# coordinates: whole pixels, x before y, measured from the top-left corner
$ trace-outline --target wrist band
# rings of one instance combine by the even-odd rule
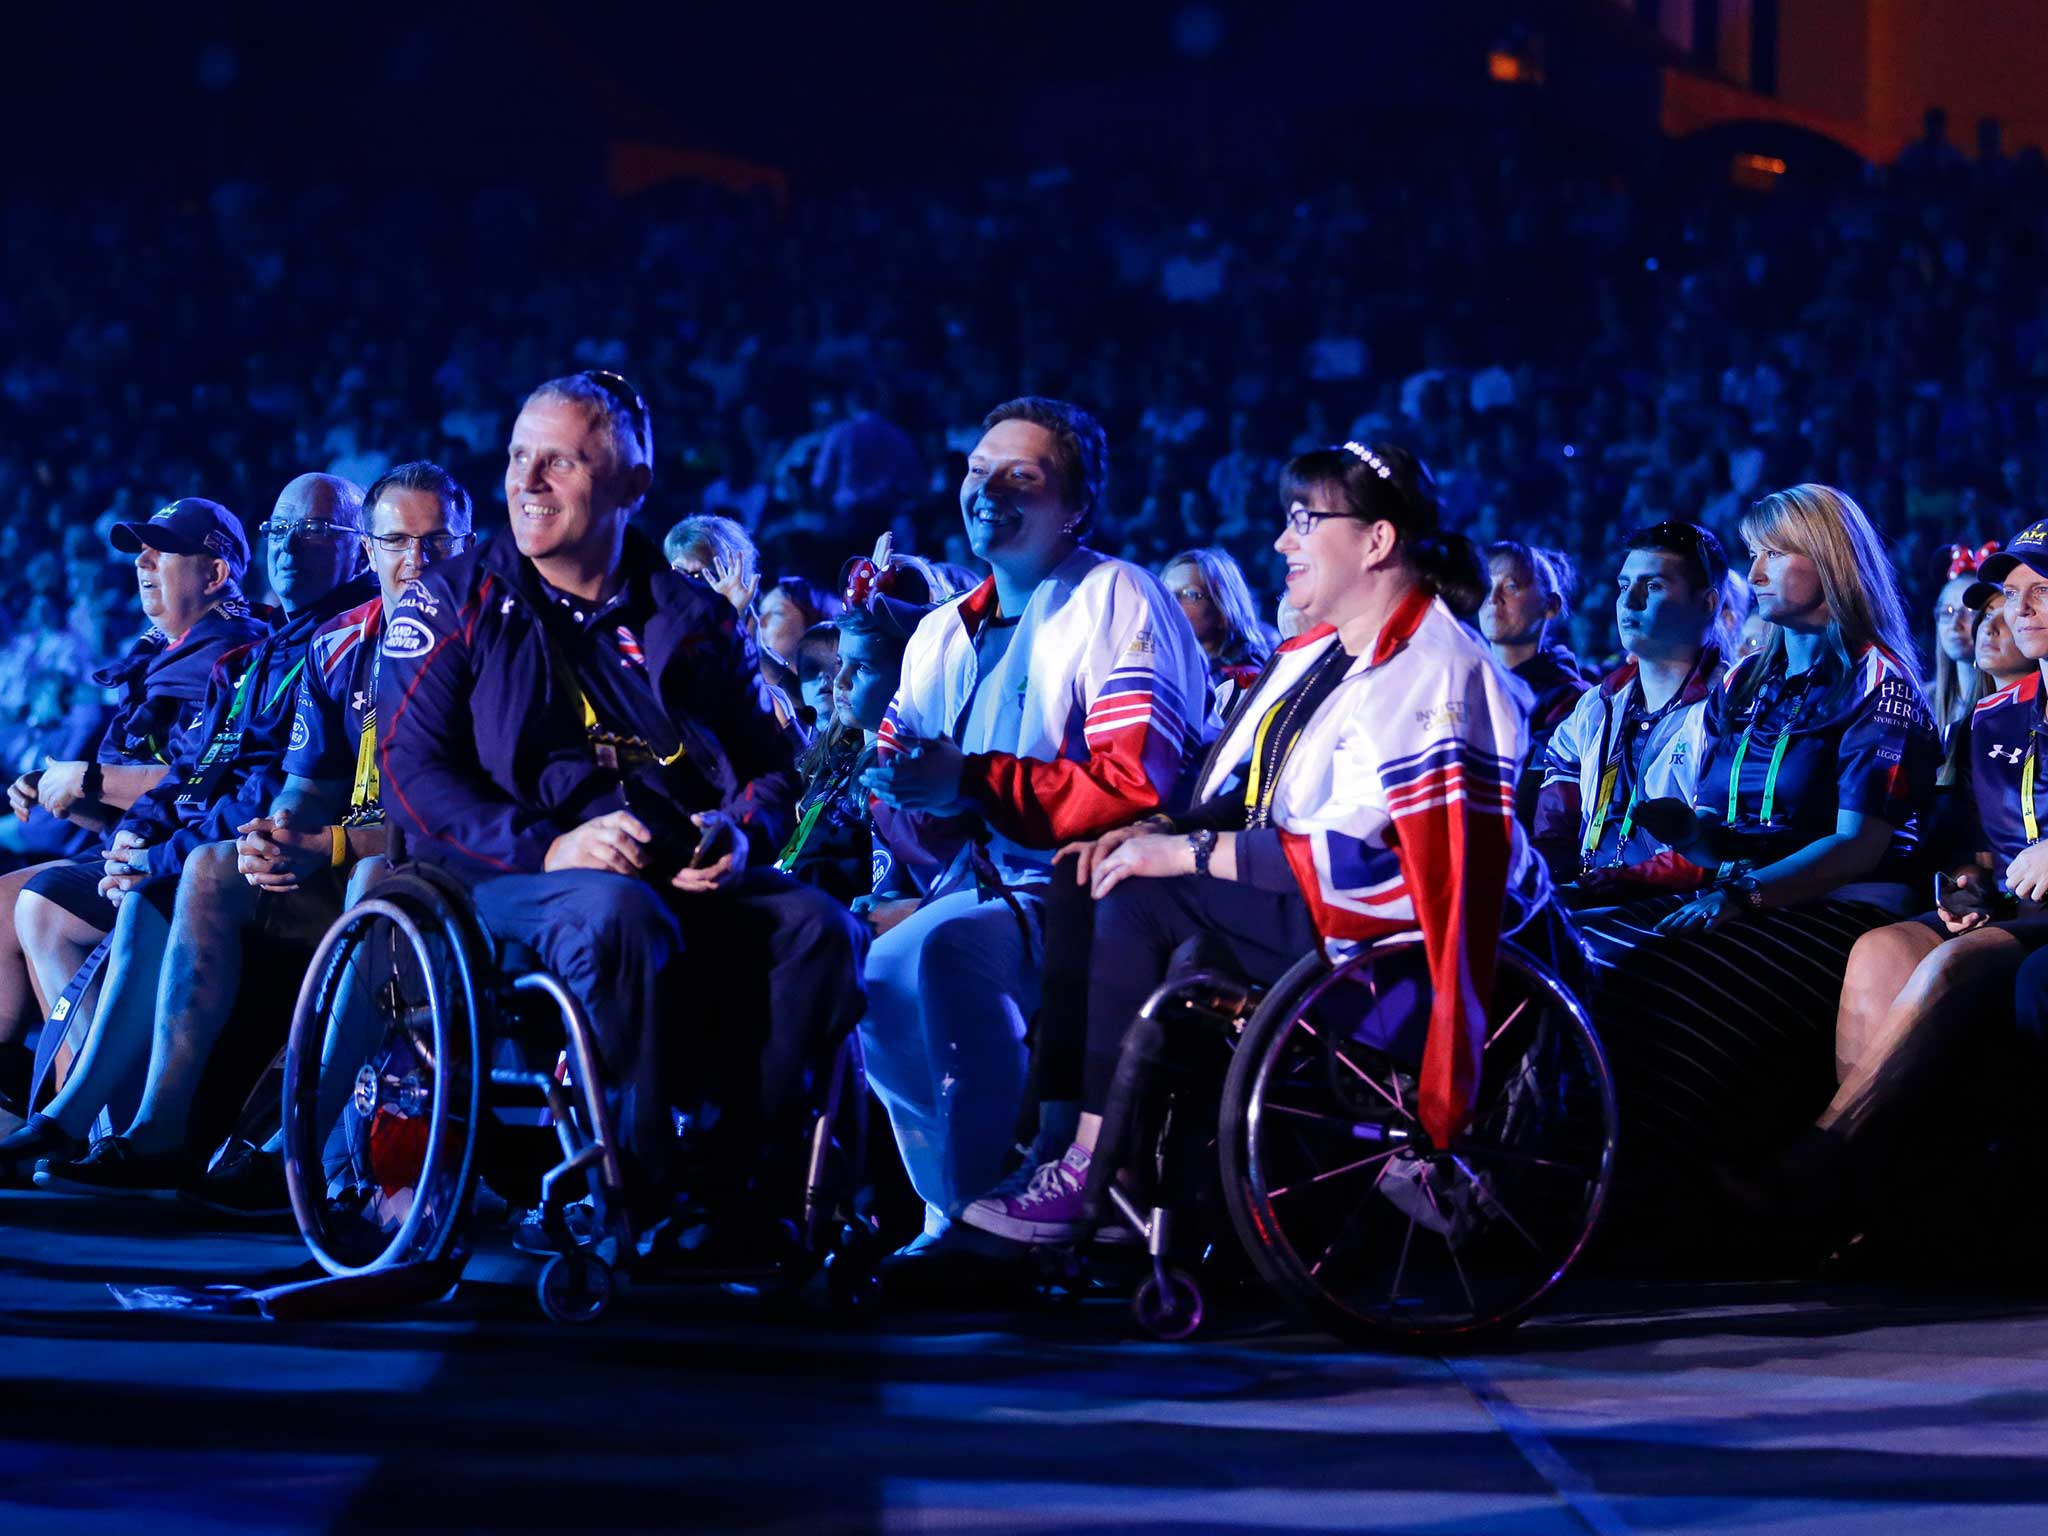
[[[344,828],[338,824],[331,827],[332,847],[331,859],[332,867],[340,868],[347,859],[347,842]]]

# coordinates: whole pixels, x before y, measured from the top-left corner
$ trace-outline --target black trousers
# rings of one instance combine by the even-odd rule
[[[1083,1110],[1098,1114],[1105,1104],[1127,1030],[1147,996],[1169,977],[1181,946],[1200,939],[1203,959],[1259,985],[1269,985],[1321,942],[1304,901],[1297,893],[1269,893],[1231,881],[1190,875],[1160,879],[1128,878],[1095,905],[1089,971],[1081,1102]]]
[[[759,869],[716,894],[693,895],[656,890],[644,881],[596,871],[506,876],[482,881],[473,889],[479,914],[494,934],[533,949],[583,1003],[597,1036],[606,1086],[635,1204],[648,1208],[674,1184],[676,1140],[672,1106],[709,1098],[719,1105],[727,1145],[779,1146],[800,1141],[820,1072],[863,1013],[861,978],[868,931],[831,897],[770,869]]]

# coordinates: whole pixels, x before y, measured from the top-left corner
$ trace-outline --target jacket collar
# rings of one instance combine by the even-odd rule
[[[1434,605],[1435,595],[1428,587],[1418,584],[1401,602],[1383,625],[1376,639],[1369,663],[1374,666],[1383,664],[1411,641]],[[1276,654],[1300,651],[1316,644],[1336,633],[1335,626],[1324,623],[1284,642],[1276,649]]]

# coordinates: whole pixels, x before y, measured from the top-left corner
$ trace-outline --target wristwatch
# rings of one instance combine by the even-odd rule
[[[1202,829],[1187,834],[1187,841],[1193,853],[1195,874],[1206,878],[1210,873],[1210,860],[1219,835],[1212,829]]]
[[[1751,911],[1759,911],[1763,909],[1763,899],[1759,880],[1752,874],[1744,874],[1729,882],[1726,888]]]
[[[95,761],[88,764],[81,778],[81,794],[86,798],[96,800],[101,799],[104,786],[104,772],[102,763]]]

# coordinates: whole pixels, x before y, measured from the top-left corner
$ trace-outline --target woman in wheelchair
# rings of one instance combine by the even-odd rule
[[[1089,976],[1082,1118],[1074,1144],[1015,1194],[994,1193],[966,1207],[966,1223],[1023,1243],[1065,1243],[1084,1232],[1083,1194],[1119,1052],[1132,1021],[1190,939],[1203,939],[1251,983],[1272,984],[1308,953],[1343,950],[1419,931],[1432,992],[1419,1073],[1419,1120],[1435,1146],[1450,1147],[1472,1114],[1499,941],[1549,909],[1547,876],[1512,815],[1515,775],[1527,748],[1528,694],[1439,600],[1433,583],[1443,556],[1434,486],[1424,465],[1398,446],[1352,443],[1295,457],[1280,478],[1285,525],[1274,547],[1285,558],[1288,601],[1312,627],[1280,648],[1201,767],[1195,810],[1179,818],[1154,818],[1061,853],[1097,899]],[[1372,1183],[1398,1203],[1403,1196],[1384,1166]]]

